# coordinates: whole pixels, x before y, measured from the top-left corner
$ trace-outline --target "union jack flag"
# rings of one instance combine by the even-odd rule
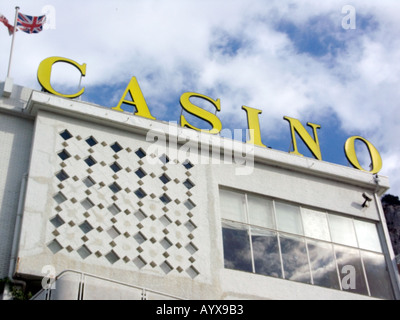
[[[12,35],[14,30],[14,27],[13,26],[9,24],[8,20],[5,16],[0,13],[0,22],[2,22],[8,29],[9,34]]]
[[[33,16],[25,15],[21,13],[18,13],[17,22],[17,26],[20,30],[29,34],[42,32],[41,31],[43,30],[43,26],[46,20],[46,16],[45,15],[41,16]]]

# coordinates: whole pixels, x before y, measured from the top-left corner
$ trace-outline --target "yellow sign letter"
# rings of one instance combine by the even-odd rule
[[[131,105],[136,107],[135,115],[143,117],[154,120],[156,119],[151,114],[148,108],[147,104],[140,88],[137,79],[134,77],[132,77],[124,93],[117,106],[111,109],[123,112],[124,110],[120,107],[123,103]],[[131,100],[124,100],[129,92]]]
[[[290,125],[291,132],[292,138],[293,149],[290,153],[302,156],[298,151],[295,133],[296,131],[300,137],[308,148],[312,153],[317,160],[322,160],[322,158],[317,132],[316,130],[322,126],[316,124],[308,123],[306,124],[313,129],[314,140],[300,122],[299,120],[285,116],[284,119],[288,121]]]
[[[356,168],[360,170],[369,172],[375,174],[379,172],[382,168],[382,160],[380,155],[377,149],[367,140],[359,136],[353,136],[348,138],[345,144],[345,153],[347,158],[352,165]],[[355,149],[355,140],[359,140],[363,142],[367,147],[370,155],[371,161],[371,169],[372,170],[368,171],[362,168],[358,160]]]
[[[41,62],[39,66],[38,71],[37,77],[40,84],[44,90],[55,95],[67,98],[76,98],[84,93],[84,87],[78,92],[74,94],[63,94],[58,92],[52,88],[50,81],[52,71],[52,67],[55,63],[59,62],[63,62],[71,64],[79,70],[82,76],[86,76],[86,65],[85,63],[81,65],[74,61],[66,58],[58,57],[49,57]]]
[[[215,115],[191,103],[189,99],[192,97],[200,98],[208,101],[214,105],[217,111],[221,111],[220,99],[214,100],[204,95],[190,92],[187,92],[181,95],[180,101],[181,107],[191,114],[196,116],[204,120],[209,123],[213,127],[209,130],[198,129],[200,128],[195,127],[188,123],[183,114],[180,119],[182,127],[187,127],[198,131],[210,133],[214,134],[218,134],[222,128],[222,124],[218,117]]]
[[[267,147],[262,143],[261,138],[259,120],[258,115],[262,113],[262,111],[257,109],[251,108],[246,106],[242,106],[242,109],[246,111],[247,116],[248,126],[250,136],[248,141],[246,142],[255,145],[256,145],[263,147]]]

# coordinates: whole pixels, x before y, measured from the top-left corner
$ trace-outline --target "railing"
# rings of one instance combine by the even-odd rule
[[[63,270],[54,280],[54,282],[49,285],[50,289],[42,289],[32,297],[32,300],[184,300],[181,298],[173,295],[146,288],[132,285],[111,279],[101,277],[91,274],[73,270]]]

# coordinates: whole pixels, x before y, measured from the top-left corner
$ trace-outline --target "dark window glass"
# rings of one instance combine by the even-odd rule
[[[169,204],[167,203],[171,202],[171,200],[167,194],[163,194],[160,198],[160,200],[165,204]]]
[[[80,228],[85,234],[91,231],[94,228],[86,221],[85,221],[80,225],[79,226]]]
[[[320,286],[336,289],[340,289],[339,279],[338,277],[335,260],[334,259],[334,254],[332,245],[328,243],[313,241],[309,240],[307,242],[310,262],[312,275],[314,284]]]
[[[112,147],[113,151],[117,153],[118,152],[123,149],[122,148],[116,141],[112,146],[111,144],[111,149]]]
[[[188,170],[192,168],[193,166],[193,165],[189,160],[185,160],[185,162],[183,162],[183,166]]]
[[[63,150],[62,151],[58,153],[58,155],[62,160],[66,160],[66,159],[70,158],[70,155],[65,149]]]
[[[134,192],[137,197],[141,199],[144,198],[147,194],[140,188]]]
[[[58,215],[57,215],[49,221],[57,228],[64,224],[65,223],[63,219]]]
[[[163,175],[159,177],[161,181],[165,184],[167,184],[171,179],[164,173]]]
[[[121,188],[118,184],[114,182],[115,183],[113,183],[110,185],[109,186],[110,189],[115,193],[119,192],[121,189]]]
[[[226,268],[250,272],[252,272],[252,267],[250,245],[249,236],[248,232],[247,227],[234,223],[226,223],[224,222],[222,226],[223,237],[224,259],[224,265]]]
[[[188,178],[187,180],[183,182],[183,183],[187,189],[190,189],[194,187],[194,185]]]
[[[146,155],[146,154],[141,148],[139,149],[135,152],[138,157],[141,158],[145,157]]]
[[[306,247],[303,239],[297,237],[285,236],[281,235],[280,240],[284,273],[285,279],[307,283],[311,283],[310,273],[309,268]]]
[[[275,232],[253,228],[251,230],[252,238],[251,236],[254,259],[255,273],[281,278],[282,278],[282,272],[281,265],[278,242],[277,236]]]
[[[335,246],[334,248],[340,276],[342,286],[342,290],[365,295],[368,295],[368,292],[363,271],[361,261],[359,250],[341,246]]]
[[[69,178],[68,174],[65,171],[61,170],[60,172],[56,174],[56,177],[61,181],[63,181]]]
[[[93,146],[97,144],[97,143],[96,139],[92,136],[89,137],[89,138],[85,140],[88,144],[89,146]]]
[[[65,140],[67,140],[71,138],[72,136],[68,130],[64,130],[61,134],[60,132],[60,136]]]
[[[92,165],[96,164],[96,160],[90,156],[84,160],[89,167],[94,166]]]
[[[140,167],[139,169],[135,171],[135,174],[140,178],[144,178],[142,177],[146,176],[146,174]]]
[[[116,162],[114,162],[114,163],[110,165],[110,168],[115,172],[117,172],[121,170],[122,169],[118,163]]]
[[[393,300],[394,298],[391,283],[386,264],[385,259],[383,255],[369,252],[362,252],[362,256],[370,290],[371,296],[384,299],[388,299]]]

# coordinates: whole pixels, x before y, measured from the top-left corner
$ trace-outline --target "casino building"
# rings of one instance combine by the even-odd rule
[[[27,288],[35,284],[40,290],[33,292],[33,300],[77,299],[396,299],[400,298],[398,273],[380,199],[389,188],[388,178],[355,169],[245,143],[116,110],[15,85],[7,81],[0,84],[0,277],[12,279],[12,284]]]

